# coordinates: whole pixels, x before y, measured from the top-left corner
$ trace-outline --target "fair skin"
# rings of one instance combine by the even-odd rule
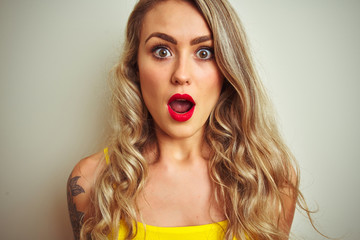
[[[218,68],[212,51],[213,41],[211,32],[201,14],[189,3],[185,1],[166,1],[158,4],[145,15],[140,35],[140,42],[138,52],[138,66],[141,89],[145,104],[154,120],[157,143],[157,147],[146,151],[144,155],[149,164],[149,174],[146,184],[137,201],[140,213],[138,221],[142,221],[149,225],[164,227],[188,226],[199,225],[222,221],[225,217],[221,207],[212,198],[213,188],[209,176],[207,162],[210,150],[203,140],[204,126],[209,115],[218,100],[223,82],[223,78]],[[73,224],[79,219],[90,203],[90,196],[99,169],[106,166],[102,153],[98,153],[82,160],[76,165],[69,179],[69,188],[80,186],[83,191],[75,195],[69,194],[69,211],[74,213],[71,220]],[[175,120],[170,116],[167,103],[170,97],[177,93],[191,95],[196,104],[193,115],[189,120],[182,122]],[[284,196],[285,217],[280,217],[280,226],[285,232],[289,232],[295,206],[293,197]],[[78,227],[75,223],[74,231]],[[155,155],[154,149],[158,151]]]
[[[204,125],[211,111],[215,105],[220,95],[223,79],[211,51],[213,44],[211,33],[201,14],[190,3],[177,1],[167,1],[159,4],[146,14],[140,36],[140,44],[138,52],[138,61],[141,89],[145,103],[154,120],[159,150],[158,158],[149,165],[149,177],[142,195],[137,204],[138,204],[143,221],[150,225],[161,226],[184,226],[205,224],[226,219],[223,214],[216,206],[211,205],[211,194],[212,190],[207,167],[206,147],[203,142]],[[185,122],[176,121],[170,116],[167,105],[169,98],[176,93],[189,94],[194,100],[196,104],[193,116]]]

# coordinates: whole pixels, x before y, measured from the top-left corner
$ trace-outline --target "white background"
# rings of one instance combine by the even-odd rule
[[[66,180],[72,168],[79,159],[103,149],[108,117],[107,97],[109,93],[106,81],[108,72],[119,56],[127,18],[134,4],[133,0],[84,1],[0,0],[0,239],[8,240],[29,239],[71,239],[72,235],[66,204]],[[248,33],[258,70],[274,102],[283,134],[298,160],[302,173],[301,188],[310,206],[320,210],[313,216],[322,232],[335,237],[342,236],[348,240],[360,239],[359,223],[360,181],[359,175],[360,147],[360,106],[360,76],[360,1],[310,0],[295,1],[277,0],[272,1],[232,0],[233,4],[240,16]],[[309,222],[297,211],[292,230],[298,239],[324,239],[310,228]]]

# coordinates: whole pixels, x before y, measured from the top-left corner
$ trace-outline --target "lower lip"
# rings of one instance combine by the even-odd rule
[[[170,106],[169,104],[168,106],[168,110],[170,114],[171,117],[175,120],[180,122],[184,122],[188,120],[192,117],[194,111],[195,105],[193,105],[191,109],[188,112],[184,113],[178,113],[173,110]]]

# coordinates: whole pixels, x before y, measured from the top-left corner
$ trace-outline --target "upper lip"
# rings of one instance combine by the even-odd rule
[[[172,96],[170,98],[168,102],[168,104],[169,104],[174,101],[179,99],[184,100],[186,100],[194,104],[195,106],[195,102],[191,96],[187,94],[183,94],[177,93]]]

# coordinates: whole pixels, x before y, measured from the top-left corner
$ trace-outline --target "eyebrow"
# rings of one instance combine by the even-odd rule
[[[201,36],[196,38],[192,40],[191,39],[190,45],[194,45],[204,42],[211,40],[212,40],[212,37],[210,36]]]
[[[177,43],[177,41],[172,37],[164,33],[156,32],[155,32],[151,34],[150,35],[145,41],[145,43],[150,39],[153,37],[156,37],[164,40],[174,44],[176,45]]]
[[[177,43],[177,41],[171,36],[164,33],[157,32],[153,32],[155,33],[150,34],[148,38],[145,41],[145,43],[150,39],[153,37],[156,37],[164,40],[176,45]],[[190,41],[190,45],[194,45],[211,40],[212,40],[212,37],[208,35],[204,36],[202,36],[195,38]]]

